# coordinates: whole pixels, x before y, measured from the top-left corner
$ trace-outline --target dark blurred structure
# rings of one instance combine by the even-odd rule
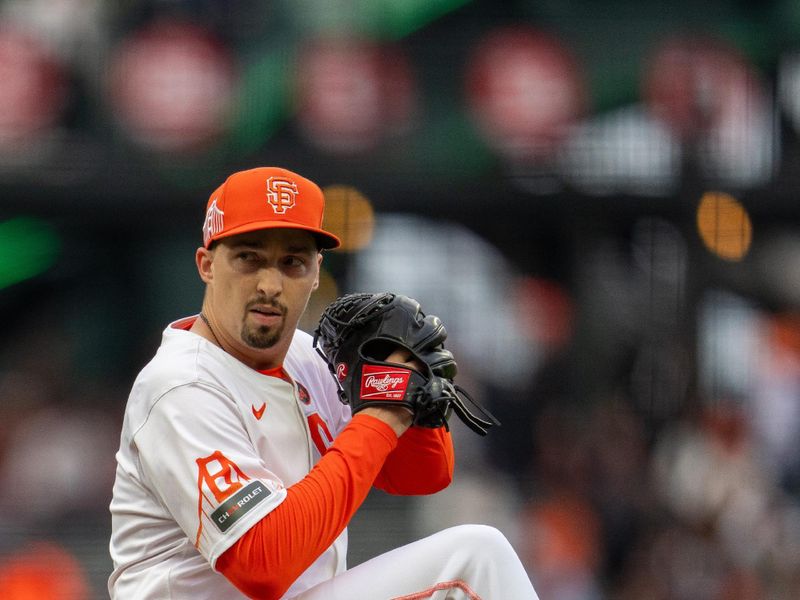
[[[154,350],[167,322],[198,310],[202,289],[192,262],[207,196],[231,171],[269,163],[292,168],[326,187],[329,224],[346,243],[330,255],[304,327],[312,328],[321,308],[341,292],[385,288],[412,295],[446,321],[463,380],[504,422],[484,441],[454,428],[461,459],[453,487],[437,497],[411,500],[372,495],[351,529],[353,563],[451,522],[487,521],[503,529],[522,553],[542,599],[658,598],[720,600],[800,597],[800,179],[800,8],[791,0],[691,2],[416,0],[5,0],[0,3],[0,299],[7,323],[0,347],[0,597],[105,597],[109,500],[120,421],[130,381]],[[64,572],[62,591],[38,576],[43,554]]]

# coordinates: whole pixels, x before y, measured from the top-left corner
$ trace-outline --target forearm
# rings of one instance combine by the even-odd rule
[[[287,489],[287,499],[245,534],[217,560],[215,567],[246,595],[261,598],[279,598],[286,590],[342,532],[367,495],[387,456],[397,446],[397,437],[389,425],[369,415],[356,415],[351,423],[341,432],[332,446],[307,476]]]
[[[409,495],[432,494],[448,486],[452,480],[454,468],[454,450],[450,433],[443,428],[434,429],[419,427],[411,427],[400,439],[396,448],[389,454],[374,484],[378,488],[392,494]]]

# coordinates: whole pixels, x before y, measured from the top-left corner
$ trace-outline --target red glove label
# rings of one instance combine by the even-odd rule
[[[361,400],[403,400],[411,373],[411,370],[393,367],[370,365],[363,365],[360,394]]]

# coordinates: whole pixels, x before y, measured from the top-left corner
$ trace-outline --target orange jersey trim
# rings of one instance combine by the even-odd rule
[[[288,382],[292,384],[292,379],[286,372],[283,368],[283,366],[279,366],[274,368],[262,370],[258,370],[258,372],[264,375],[278,378]]]

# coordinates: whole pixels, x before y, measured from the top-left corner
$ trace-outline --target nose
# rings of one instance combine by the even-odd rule
[[[259,272],[258,287],[259,292],[269,298],[278,297],[282,291],[283,283],[283,275],[280,269],[273,267],[262,268]]]

